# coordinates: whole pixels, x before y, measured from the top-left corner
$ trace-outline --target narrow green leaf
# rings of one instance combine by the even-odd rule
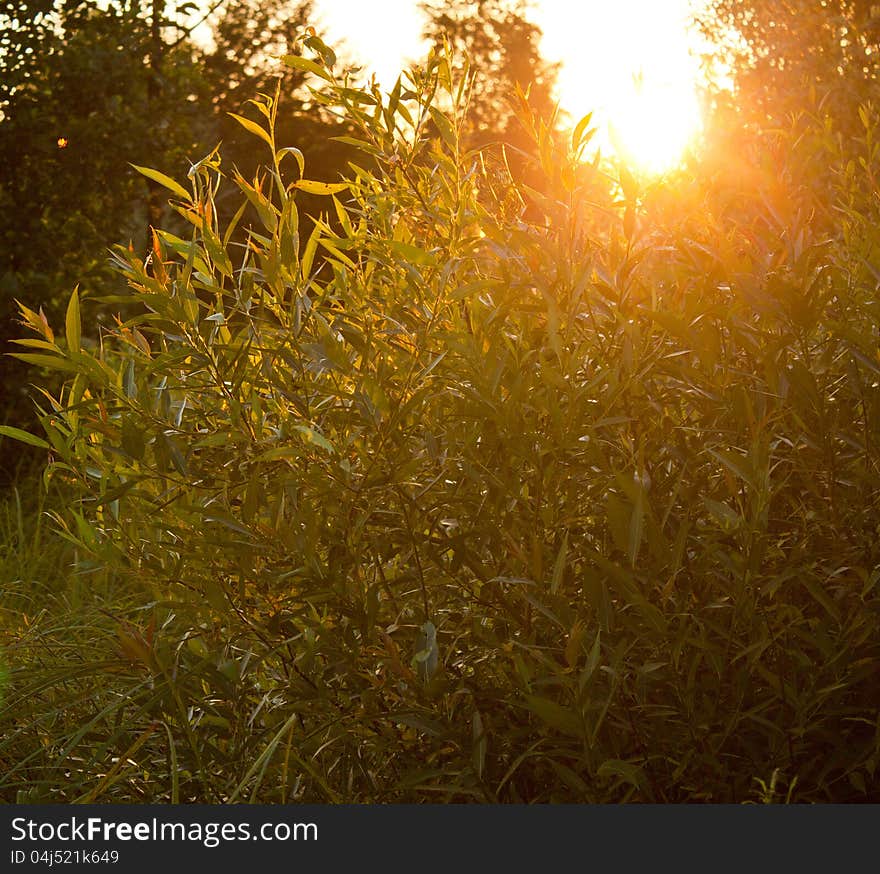
[[[801,580],[804,587],[815,600],[819,604],[823,607],[832,619],[839,623],[841,620],[840,610],[825,590],[821,583],[805,575]]]
[[[366,153],[373,155],[379,155],[381,151],[370,143],[366,141],[346,136],[339,136],[337,137],[332,137],[331,139],[356,148]]]
[[[219,524],[237,533],[247,536],[251,536],[252,532],[248,528],[241,524],[231,517],[214,513],[203,516],[205,521]]]
[[[50,444],[44,440],[24,430],[9,426],[0,426],[0,435],[5,436],[36,447],[44,449],[51,449]]]
[[[75,373],[79,372],[79,367],[71,361],[59,356],[54,356],[31,353],[6,353],[13,357],[30,364],[51,369]]]
[[[301,275],[304,280],[308,281],[321,233],[321,225],[316,222],[314,228],[308,240],[303,253],[301,261]]]
[[[40,349],[60,355],[61,351],[59,347],[53,343],[50,343],[44,340],[40,340],[33,338],[27,338],[23,339],[14,339],[9,342],[26,347]],[[131,298],[126,297],[126,301]]]
[[[271,147],[272,141],[269,133],[256,123],[242,116],[229,112],[227,114],[237,121],[241,126],[251,133],[260,138]]]
[[[137,171],[148,178],[160,184],[183,199],[192,202],[192,195],[185,190],[181,185],[166,175],[158,171],[151,168],[142,167],[134,164],[129,164]]]
[[[281,149],[278,153],[278,158],[279,164],[288,154],[293,155],[298,165],[301,177],[304,175],[305,159],[301,150],[295,147],[288,147]]]
[[[78,289],[74,289],[69,301],[66,314],[65,328],[69,351],[74,354],[78,354],[81,350],[81,320],[78,293]]]
[[[644,532],[645,500],[644,487],[640,478],[636,476],[636,498],[634,502],[630,519],[628,542],[628,558],[631,566],[635,566],[640,549]]]
[[[473,739],[472,758],[472,763],[478,778],[482,779],[484,774],[487,749],[487,736],[484,724],[479,710],[475,709],[472,718],[472,735]]]
[[[428,266],[432,266],[435,262],[434,256],[430,253],[414,245],[398,241],[389,241],[390,247],[394,253],[409,263]]]
[[[556,558],[551,580],[551,593],[555,595],[558,591],[562,582],[564,574],[568,548],[568,533],[566,532]]]
[[[721,525],[723,529],[732,531],[738,529],[743,521],[739,514],[727,505],[710,498],[703,497],[703,503],[714,517]]]
[[[548,725],[570,736],[578,738],[583,737],[583,727],[580,719],[572,710],[568,709],[549,699],[532,695],[525,695],[527,707]]]
[[[286,445],[267,450],[256,457],[255,461],[260,462],[272,461],[285,458],[296,458],[302,456],[302,449],[296,446]]]
[[[598,667],[601,654],[601,628],[597,632],[595,640],[587,659],[585,666],[579,677],[579,687],[582,691]]]
[[[293,183],[292,187],[310,194],[317,195],[330,195],[338,193],[349,188],[349,182],[339,183],[328,183],[311,180],[301,179]]]
[[[133,359],[129,359],[127,363],[123,382],[124,392],[128,398],[136,398],[137,394],[137,387],[135,365]]]
[[[449,120],[440,110],[433,106],[429,106],[429,111],[434,122],[442,138],[453,151],[457,151],[458,145],[458,139],[454,128],[452,124]]]
[[[324,63],[329,67],[335,66],[337,58],[335,52],[323,42],[321,38],[316,35],[311,35],[304,40],[304,45],[316,53],[320,55]]]
[[[311,73],[327,81],[332,81],[331,75],[318,64],[312,60],[296,55],[289,54],[282,57],[282,62],[288,67]]]
[[[709,449],[710,454],[718,460],[729,470],[747,484],[753,487],[755,486],[755,478],[753,473],[747,466],[747,459],[743,456],[728,451]]]
[[[373,106],[377,105],[377,101],[372,95],[365,91],[360,89],[346,88],[342,88],[339,93],[343,97],[356,104]]]
[[[303,425],[295,425],[294,428],[302,434],[306,442],[320,447],[330,452],[335,452],[333,444],[317,431],[309,426]]]
[[[588,132],[588,135],[582,144],[582,138],[587,127],[590,123],[592,119],[592,113],[589,113],[579,120],[572,133],[571,142],[571,150],[574,152],[587,141],[592,137],[593,131]]]
[[[121,432],[121,444],[123,449],[128,455],[134,459],[139,460],[143,458],[146,446],[143,429],[140,426],[132,417],[128,416],[123,418]]]
[[[166,434],[161,434],[160,436],[166,450],[174,467],[179,474],[186,477],[188,470],[185,458],[176,440],[172,437]]]
[[[597,770],[597,776],[602,777],[618,777],[638,789],[642,787],[645,781],[644,773],[640,767],[629,762],[617,759],[609,759],[602,763]]]

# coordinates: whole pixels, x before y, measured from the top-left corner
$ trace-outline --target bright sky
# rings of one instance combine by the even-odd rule
[[[559,80],[561,105],[575,120],[593,110],[603,146],[615,141],[617,148],[646,171],[660,171],[676,162],[700,126],[696,89],[699,78],[699,63],[690,51],[698,45],[696,37],[687,32],[689,0],[533,0],[530,17],[544,32],[541,49],[546,59],[563,62]],[[326,27],[330,43],[339,48],[343,40],[352,56],[374,73],[385,87],[391,87],[405,64],[425,53],[421,38],[423,19],[414,0],[316,0],[319,22]]]

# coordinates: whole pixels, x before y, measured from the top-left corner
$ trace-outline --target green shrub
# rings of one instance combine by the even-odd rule
[[[105,670],[116,696],[82,734],[44,745],[77,774],[77,797],[98,800],[267,801],[611,801],[878,800],[878,358],[873,284],[849,241],[816,237],[806,213],[756,201],[733,220],[697,175],[645,187],[623,167],[615,179],[579,159],[586,123],[564,144],[520,100],[521,121],[533,136],[540,191],[512,179],[498,155],[461,151],[458,136],[467,95],[441,55],[385,96],[335,77],[329,50],[313,38],[314,60],[287,59],[322,80],[314,96],[361,131],[348,141],[370,157],[341,181],[313,181],[300,151],[274,140],[278,94],[259,101],[263,127],[248,126],[266,156],[266,170],[252,181],[228,172],[214,152],[194,167],[187,188],[160,176],[193,231],[188,240],[157,230],[149,259],[119,249],[116,258],[142,313],[93,339],[82,334],[79,294],[71,296],[63,342],[28,309],[22,315],[39,336],[24,355],[68,374],[63,393],[39,400],[51,459],[47,470],[79,495],[56,520],[86,569],[103,568],[149,592],[140,622],[118,622],[116,655]],[[218,228],[213,201],[220,186],[235,185],[258,218],[243,251],[232,250],[233,226]],[[327,212],[309,220],[296,209],[299,192],[326,196]],[[67,797],[61,778],[41,796]],[[22,767],[3,786],[28,778]]]

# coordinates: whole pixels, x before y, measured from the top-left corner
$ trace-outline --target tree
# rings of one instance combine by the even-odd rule
[[[4,67],[19,71],[16,84],[5,91],[0,136],[3,206],[3,274],[43,275],[49,283],[55,280],[44,271],[51,266],[60,279],[89,278],[99,265],[80,261],[80,254],[99,243],[135,233],[143,241],[143,229],[134,224],[144,182],[129,168],[129,162],[142,163],[147,155],[158,156],[161,169],[179,166],[195,140],[195,121],[187,100],[197,86],[193,48],[185,43],[163,49],[161,60],[155,53],[153,21],[128,4],[99,8],[96,3],[86,2],[60,6],[50,18],[42,14],[9,31],[31,35],[17,44],[26,46],[23,60],[4,54]],[[34,44],[42,59],[38,68],[26,63]],[[159,104],[160,96],[181,108],[170,114]],[[144,59],[152,60],[149,69],[144,68]]]
[[[181,220],[167,209],[160,184],[135,172],[131,165],[149,165],[164,174],[178,175],[224,139],[227,161],[247,175],[254,172],[253,150],[229,112],[248,114],[247,101],[274,87],[270,80],[280,71],[276,55],[295,51],[294,35],[311,12],[308,2],[276,6],[266,0],[237,0],[209,9],[215,20],[213,47],[197,46],[192,37],[191,3],[173,7],[162,0],[69,0],[10,0],[0,11],[0,306],[7,317],[0,328],[0,342],[13,335],[13,300],[26,298],[55,316],[77,282],[87,295],[100,295],[120,286],[110,267],[109,246],[131,242],[139,253],[150,250],[150,227],[180,227]],[[302,140],[315,144],[339,131],[326,129],[327,117],[309,112],[298,93],[303,74],[287,70],[285,87],[288,97],[283,128],[291,146]],[[21,422],[23,372],[7,360],[0,419]],[[328,149],[322,171],[331,177],[338,170],[342,146]]]
[[[546,62],[539,53],[541,29],[527,18],[528,6],[524,0],[479,0],[475,4],[459,0],[449,3],[426,0],[421,7],[427,16],[426,37],[438,50],[446,38],[461,62],[466,57],[472,79],[465,139],[470,146],[479,146],[499,140],[524,146],[527,139],[515,118],[514,97],[518,88],[529,93],[531,103],[538,115],[546,119],[552,115],[554,107],[553,92],[558,65]]]
[[[854,0],[768,2],[764,0],[713,0],[698,21],[711,46],[710,65],[726,73],[732,87],[716,87],[700,172],[705,180],[712,176],[714,205],[736,222],[774,228],[781,250],[808,226],[811,236],[799,245],[809,245],[850,232],[851,223],[844,219],[844,210],[870,221],[857,221],[863,236],[878,208],[870,189],[859,191],[852,168],[862,160],[870,167],[877,162],[871,139],[879,94],[876,58],[880,49],[880,21],[876,4]]]
[[[277,2],[270,0],[228,0],[219,10],[212,32],[214,48],[205,55],[203,72],[210,85],[212,103],[221,110],[239,111],[246,100],[256,97],[256,93],[272,91],[273,79],[284,71],[274,60],[295,51],[298,38],[314,14],[312,0]],[[290,75],[297,84],[302,81],[301,75]],[[286,70],[285,76],[295,71]]]
[[[879,96],[876,59],[880,46],[880,18],[876,4],[860,0],[825,0],[821,3],[798,0],[783,3],[764,0],[713,0],[698,21],[714,50],[712,59],[733,74],[733,101],[720,100],[749,139],[759,130],[766,144],[772,142],[774,131],[798,127],[812,138],[827,126],[827,133],[849,139],[863,135],[865,127],[859,113],[863,106]]]
[[[764,0],[713,0],[700,20],[703,32],[725,52],[727,62],[734,72],[736,90],[743,108],[771,123],[783,121],[788,114],[800,112],[808,102],[805,98],[812,88],[818,100],[831,100],[836,116],[857,124],[856,107],[877,85],[877,53],[880,48],[880,16],[877,5],[867,0],[826,0],[820,3],[798,0],[783,3]]]
[[[0,154],[0,305],[4,314],[0,340],[6,340],[17,330],[12,323],[15,299],[29,298],[56,317],[62,299],[77,282],[94,295],[115,285],[106,250],[112,243],[133,241],[141,250],[146,245],[146,224],[165,219],[161,209],[148,218],[150,198],[146,181],[132,170],[130,164],[156,163],[164,172],[181,169],[197,138],[196,102],[186,99],[199,90],[193,47],[186,40],[165,47],[162,58],[145,65],[154,47],[155,31],[148,7],[126,3],[103,5],[87,0],[80,2],[11,4],[2,23]],[[2,418],[20,422],[23,372],[5,360]]]

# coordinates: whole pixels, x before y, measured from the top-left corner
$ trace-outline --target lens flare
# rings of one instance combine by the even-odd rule
[[[631,94],[621,96],[609,119],[609,136],[615,152],[624,160],[649,174],[659,174],[671,168],[679,162],[700,131],[701,125],[700,107],[694,92],[661,83],[642,83],[635,86]]]

